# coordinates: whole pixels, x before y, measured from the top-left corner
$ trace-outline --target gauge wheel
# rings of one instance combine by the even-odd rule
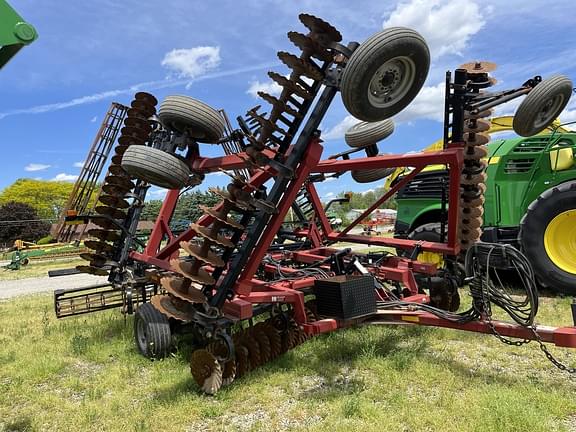
[[[345,140],[348,145],[353,148],[360,148],[372,145],[386,138],[392,134],[394,130],[394,123],[392,119],[386,119],[379,122],[361,122],[349,128],[345,133]]]
[[[430,55],[428,47],[423,37],[413,30],[401,27],[393,27],[374,34],[353,52],[344,69],[341,82],[341,94],[344,105],[350,114],[362,121],[373,122],[380,121],[391,117],[403,110],[416,96],[425,82],[430,64]]]
[[[544,192],[534,201],[530,205],[520,224],[520,243],[524,253],[532,265],[536,278],[541,285],[554,291],[571,295],[576,295],[576,180],[556,186]]]
[[[565,76],[558,75],[547,79],[541,82],[534,87],[522,102],[515,113],[513,121],[513,129],[518,135],[527,137],[537,134],[547,128],[558,116],[566,106],[571,96],[573,85],[571,80]]]
[[[133,177],[142,180],[159,187],[169,189],[181,189],[187,185],[191,172],[186,162],[171,154],[160,150],[145,146],[134,145],[129,147],[124,154],[121,163],[123,169]]]
[[[176,95],[166,97],[159,107],[158,114],[159,119],[166,128],[180,133],[187,132],[189,136],[200,142],[211,143],[216,143],[223,138],[225,127],[224,119],[218,111],[205,103],[187,96]]]
[[[352,178],[358,183],[369,183],[383,179],[395,172],[396,168],[379,168],[375,169],[369,169],[352,171],[351,174]]]
[[[171,349],[171,333],[170,324],[167,317],[161,313],[150,303],[144,303],[136,310],[134,321],[134,334],[136,345],[140,353],[146,357],[152,359],[158,359],[166,357],[169,353]]]

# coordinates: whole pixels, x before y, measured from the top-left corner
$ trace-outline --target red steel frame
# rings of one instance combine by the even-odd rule
[[[310,277],[296,280],[270,282],[258,280],[254,276],[273,239],[302,186],[306,188],[321,227],[321,232],[313,222],[310,229],[294,232],[310,239],[315,249],[290,253],[294,261],[304,263],[316,263],[337,250],[320,246],[326,242],[344,242],[408,249],[412,249],[417,245],[424,251],[436,252],[448,255],[457,255],[460,250],[458,241],[459,189],[460,174],[463,164],[463,149],[452,147],[441,151],[411,154],[368,157],[349,160],[320,159],[323,150],[318,139],[313,139],[310,143],[306,156],[298,168],[278,206],[278,212],[273,216],[235,286],[236,298],[226,303],[224,312],[232,318],[245,319],[252,317],[252,305],[263,303],[288,303],[293,305],[296,319],[308,333],[313,334],[331,331],[352,324],[334,319],[328,319],[307,323],[305,314],[303,289],[313,287],[315,279]],[[449,167],[447,243],[441,243],[380,237],[369,237],[349,234],[350,230],[406,184],[426,166],[439,163]],[[307,181],[309,174],[341,173],[354,170],[387,168],[391,167],[413,167],[412,171],[401,179],[375,203],[341,232],[333,232],[313,183]],[[147,245],[143,253],[131,252],[131,258],[171,271],[169,260],[178,256],[181,242],[191,240],[197,234],[191,228],[176,236],[170,231],[168,224],[178,201],[179,190],[171,190],[167,194]],[[503,336],[535,339],[531,330],[518,325],[499,321],[478,321],[465,324],[459,324],[439,318],[429,313],[388,310],[379,312],[368,322],[388,323],[395,322],[443,327],[491,334],[493,326]],[[392,257],[374,271],[378,276],[403,283],[412,292],[404,301],[428,302],[427,296],[418,294],[414,273],[435,274],[435,265],[421,263],[404,258]],[[194,171],[201,173],[248,168],[244,154],[210,158],[196,157],[189,163]],[[566,347],[576,347],[576,327],[563,327],[559,328],[538,326],[536,331],[543,341]],[[250,187],[259,188],[276,174],[270,167],[253,175],[249,181]],[[198,221],[199,226],[207,226],[213,222],[212,216],[204,215]],[[275,272],[277,267],[264,265],[264,271]],[[284,272],[296,271],[290,268],[282,268]],[[167,239],[166,245],[161,246],[163,239]]]

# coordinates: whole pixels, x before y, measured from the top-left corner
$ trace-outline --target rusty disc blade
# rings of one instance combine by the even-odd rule
[[[125,219],[126,217],[126,213],[116,208],[104,205],[100,205],[95,207],[95,212],[101,215],[108,216],[113,219]]]
[[[90,262],[94,263],[93,265],[97,267],[101,267],[105,265],[107,260],[108,259],[104,256],[98,254],[92,253],[80,253],[80,258]]]
[[[138,101],[142,101],[145,103],[149,105],[154,106],[158,104],[158,100],[151,94],[146,92],[137,92],[134,97],[134,99]]]
[[[485,201],[485,196],[481,196],[473,199],[465,199],[461,200],[461,207],[466,208],[474,208],[483,206]]]
[[[181,261],[178,259],[171,259],[170,262],[172,269],[176,272],[181,274],[195,282],[199,283],[203,285],[214,285],[215,281],[206,271],[202,269],[194,270],[194,263],[187,262]]]
[[[467,120],[466,123],[464,130],[465,133],[470,132],[478,133],[483,132],[485,132],[489,130],[491,126],[491,122],[488,120],[481,119],[478,119],[474,120]]]
[[[218,244],[224,247],[231,248],[235,245],[226,237],[222,235],[215,235],[210,228],[203,227],[193,222],[190,226],[191,229],[204,238],[208,240],[213,243]]]
[[[483,224],[483,220],[481,216],[477,216],[479,217],[472,217],[468,219],[462,219],[460,223],[462,228],[462,230],[472,230],[477,228],[481,228],[482,224]]]
[[[487,174],[483,172],[478,174],[470,176],[466,175],[461,176],[460,183],[463,185],[476,185],[481,183],[485,183],[487,178]]]
[[[139,137],[127,136],[120,136],[118,139],[118,144],[120,144],[115,147],[123,146],[127,147],[131,145],[141,145],[145,144],[146,141],[147,140]],[[117,149],[115,150],[117,154],[122,154],[125,152],[125,148],[124,150],[120,152]]]
[[[290,106],[284,102],[269,94],[262,91],[258,91],[257,94],[274,108],[280,111],[286,112],[288,114],[296,118],[300,118],[302,117],[301,113],[294,109]]]
[[[206,298],[199,288],[192,285],[190,279],[174,277],[163,277],[160,282],[162,287],[169,293],[178,298],[187,302],[194,303],[202,303],[206,302]]]
[[[243,345],[239,344],[235,344],[235,350],[236,372],[236,379],[244,375],[252,369],[249,362],[249,350]]]
[[[331,53],[325,49],[322,45],[315,40],[310,37],[295,31],[290,31],[292,32],[288,32],[288,38],[295,46],[299,48],[305,53],[318,59],[322,61],[331,61],[333,57]]]
[[[91,229],[87,231],[87,234],[91,236],[99,239],[105,241],[109,241],[114,242],[120,239],[122,237],[121,236],[118,232],[109,230],[99,229]]]
[[[278,84],[288,90],[292,93],[306,100],[310,100],[314,95],[295,82],[289,79],[282,75],[272,71],[269,71],[268,74],[269,77]]]
[[[122,157],[122,155],[116,154],[111,158],[111,163],[115,165],[121,165]]]
[[[257,367],[262,364],[261,360],[260,351],[260,346],[253,336],[248,332],[244,332],[240,340],[240,343],[247,348],[248,352],[249,363],[252,369]]]
[[[98,200],[101,203],[108,206],[120,209],[126,209],[130,206],[128,202],[128,201],[125,200],[116,196],[110,195],[101,195]]]
[[[224,224],[236,229],[242,230],[246,228],[245,227],[231,218],[227,217],[227,215],[213,208],[208,207],[200,204],[199,208],[205,213]]]
[[[488,73],[494,71],[497,67],[496,63],[491,62],[487,61],[475,61],[460,65],[459,69],[464,69],[470,74]]]
[[[130,190],[120,186],[112,184],[104,184],[102,187],[103,192],[106,194],[115,196],[121,198],[125,196]]]
[[[123,137],[124,136],[132,137],[143,140],[147,140],[150,132],[136,127],[125,126],[120,131]]]
[[[219,196],[225,200],[231,205],[235,208],[239,209],[240,210],[247,211],[251,208],[245,203],[239,202],[232,196],[226,191],[224,190],[213,188],[208,188],[209,192],[213,193]]]
[[[182,241],[179,246],[185,250],[185,251],[196,259],[197,259],[213,266],[214,267],[224,267],[225,264],[221,257],[216,254],[208,249],[208,250],[204,252],[201,247],[191,243]]]
[[[100,253],[110,253],[114,251],[114,249],[113,245],[111,245],[105,242],[98,240],[87,240],[85,241],[84,242],[84,246],[88,248],[96,251]]]
[[[251,330],[252,336],[255,338],[259,345],[260,351],[260,359],[263,364],[268,362],[272,359],[270,342],[266,334],[261,328],[253,327]]]
[[[274,358],[278,357],[282,352],[282,339],[279,331],[275,328],[269,323],[265,323],[262,327],[262,329],[266,334],[270,343],[271,357]]]
[[[168,295],[155,295],[150,299],[150,303],[160,312],[169,318],[175,319],[179,321],[187,322],[192,319],[192,313],[177,307],[172,301],[172,298]]]
[[[222,387],[222,370],[215,356],[205,349],[193,351],[190,362],[190,367],[191,373],[195,381],[205,393],[213,395]]]
[[[131,103],[131,107],[134,109],[138,110],[144,115],[147,117],[153,116],[156,112],[156,111],[155,107],[151,104],[145,101],[141,100],[133,100]]]
[[[323,79],[323,74],[321,70],[307,61],[294,55],[284,51],[280,51],[277,55],[282,62],[296,73],[300,75],[303,75],[315,81],[319,81]]]
[[[123,188],[129,190],[135,187],[135,184],[128,178],[124,176],[110,175],[109,175],[105,177],[105,183],[115,185]]]
[[[478,160],[487,157],[488,151],[487,147],[483,146],[469,146],[465,149],[464,156],[464,160]]]
[[[115,164],[111,164],[108,169],[109,173],[115,176],[126,177],[124,178],[129,178],[129,174],[123,169],[121,165]]]
[[[118,229],[118,225],[111,219],[109,217],[101,216],[90,216],[90,221],[99,227],[105,230],[113,230]]]
[[[129,108],[127,111],[127,118],[137,118],[147,120],[148,117],[140,110],[133,108]]]
[[[206,349],[214,355],[218,360],[222,369],[222,378],[223,380],[222,385],[227,385],[231,384],[234,380],[236,376],[236,362],[234,358],[230,358],[228,350],[226,346],[222,341],[216,341],[209,344]],[[222,360],[227,358],[228,360]]]
[[[78,265],[80,266],[76,266],[76,269],[81,272],[90,274],[98,276],[106,276],[108,275],[108,271],[101,268],[95,267],[91,265]]]
[[[484,213],[484,211],[483,207],[474,207],[470,208],[462,208],[461,213],[461,219],[466,219],[476,217],[482,217]]]
[[[149,134],[152,129],[152,128],[149,122],[145,119],[140,118],[136,117],[127,117],[124,121],[124,125],[127,127],[140,129],[144,134],[144,132],[148,134]]]
[[[322,40],[326,43],[333,42],[342,42],[342,36],[340,32],[333,26],[327,22],[319,18],[309,14],[302,13],[298,16],[303,25],[305,26],[312,32],[323,36]]]
[[[476,146],[483,145],[487,144],[490,140],[489,136],[483,133],[476,133],[468,132],[464,134],[464,141],[468,146],[472,145]]]
[[[475,114],[468,111],[464,111],[464,118],[467,119],[473,119],[488,118],[492,116],[494,112],[492,109],[490,109]]]
[[[475,228],[473,229],[467,229],[462,231],[461,234],[461,239],[467,241],[474,241],[478,240],[481,236],[482,232],[481,228]]]

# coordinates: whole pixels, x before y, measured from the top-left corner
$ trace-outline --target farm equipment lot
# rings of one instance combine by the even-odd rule
[[[55,320],[51,295],[38,295],[0,302],[0,430],[147,430],[221,431],[300,430],[320,431],[381,430],[381,425],[392,431],[576,431],[576,380],[552,368],[534,343],[521,348],[505,346],[494,338],[450,330],[415,327],[366,327],[346,330],[314,338],[210,397],[202,395],[189,375],[189,348],[178,351],[164,360],[151,362],[139,355],[133,341],[132,320],[126,320],[115,311],[64,320]],[[542,297],[539,320],[556,325],[569,320],[569,299]],[[567,349],[552,348],[561,359],[573,364],[576,357]]]

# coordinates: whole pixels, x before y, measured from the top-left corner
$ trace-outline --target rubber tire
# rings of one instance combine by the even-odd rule
[[[225,127],[224,120],[218,111],[201,101],[186,96],[178,95],[173,95],[166,97],[159,107],[158,116],[163,125],[167,128],[174,131],[181,132],[187,131],[190,136],[200,142],[209,143],[216,143],[223,138]]]
[[[166,357],[170,353],[172,346],[172,340],[170,324],[166,316],[161,313],[150,303],[144,303],[138,307],[135,314],[134,321],[134,337],[137,348],[141,354],[150,359],[158,359]],[[139,332],[141,330],[143,325],[147,332],[143,335],[145,342],[140,341]]]
[[[351,172],[352,179],[358,183],[369,183],[383,179],[395,172],[397,168],[376,168],[378,169],[357,170]]]
[[[567,76],[558,75],[544,80],[535,86],[521,103],[516,112],[513,119],[513,129],[518,135],[526,137],[537,134],[545,129],[554,121],[567,105],[572,94],[573,83]],[[535,123],[539,114],[546,105],[552,99],[557,97],[562,98],[560,105],[554,111],[549,114],[549,117],[544,124],[536,125]]]
[[[373,122],[380,121],[391,117],[403,110],[416,96],[424,84],[430,65],[430,52],[424,39],[420,34],[413,30],[401,27],[393,27],[379,32],[370,37],[353,52],[344,69],[341,81],[341,95],[344,105],[350,114],[362,121]],[[391,106],[383,107],[373,106],[368,97],[368,88],[372,78],[380,66],[396,57],[409,57],[415,65],[415,77],[411,87],[405,95]]]
[[[569,273],[557,267],[548,257],[544,244],[544,235],[546,228],[551,220],[560,213],[576,208],[576,181],[571,181],[554,187],[545,191],[534,201],[530,205],[520,223],[519,239],[522,250],[532,265],[537,279],[541,285],[554,291],[570,295],[576,295],[576,274]]]
[[[187,185],[190,174],[190,169],[184,161],[173,155],[160,150],[145,146],[139,145],[130,145],[123,156],[121,165],[123,169],[133,177],[139,179],[143,180],[153,185],[168,189],[180,189]]]
[[[379,122],[361,122],[349,128],[345,133],[345,140],[348,145],[353,148],[360,148],[372,145],[390,136],[394,131],[394,123],[392,119],[386,119]]]

